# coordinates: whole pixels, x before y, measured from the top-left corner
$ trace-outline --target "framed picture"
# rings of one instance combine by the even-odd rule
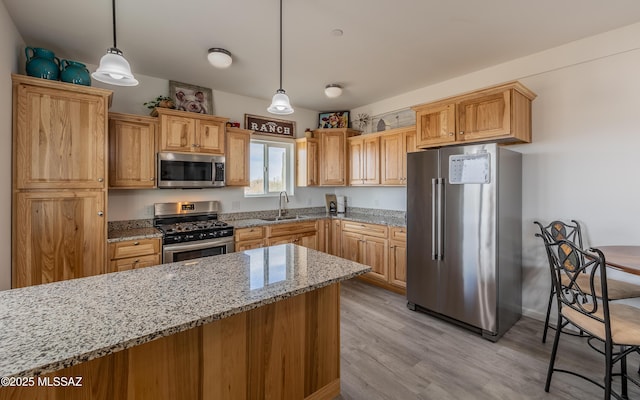
[[[338,111],[336,112],[328,112],[319,114],[319,128],[347,128],[349,121],[349,111]]]
[[[213,97],[211,89],[194,85],[173,81],[169,80],[169,90],[171,99],[174,101],[177,110],[192,112],[203,114],[213,114]]]
[[[295,121],[282,120],[269,117],[257,116],[258,115],[245,114],[245,129],[251,130],[257,133],[261,134],[292,138],[295,137],[296,124]]]

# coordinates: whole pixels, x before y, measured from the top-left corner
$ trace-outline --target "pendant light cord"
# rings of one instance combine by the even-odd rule
[[[283,35],[282,32],[283,32],[282,27],[282,14],[283,16],[282,9],[282,0],[280,0],[280,83],[279,90],[282,90],[282,75],[283,77],[282,70],[282,58],[283,60],[282,53],[282,39]]]
[[[113,36],[114,48],[117,48],[116,35],[116,9],[115,0],[112,0],[112,8],[113,28]]]

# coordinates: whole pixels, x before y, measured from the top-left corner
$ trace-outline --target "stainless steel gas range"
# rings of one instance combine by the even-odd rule
[[[154,226],[163,232],[163,263],[175,262],[216,255],[229,253],[234,251],[234,228],[226,223],[218,220],[219,202],[215,201],[195,202],[161,203],[154,204]]]

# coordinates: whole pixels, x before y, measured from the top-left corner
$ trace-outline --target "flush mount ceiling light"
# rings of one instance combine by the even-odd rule
[[[230,52],[224,49],[220,48],[210,48],[208,51],[208,60],[211,65],[217,68],[222,69],[228,68],[232,63],[232,58]]]
[[[340,85],[336,84],[330,84],[326,86],[324,91],[325,95],[329,98],[335,98],[339,97],[342,93],[342,88]]]
[[[275,95],[273,96],[271,105],[268,107],[267,112],[278,115],[286,115],[291,114],[295,111],[290,104],[290,100],[286,94],[284,89],[282,89],[282,0],[280,0],[280,86]]]
[[[115,0],[112,1],[113,35],[114,47],[107,49],[107,54],[102,57],[99,65],[95,72],[91,76],[97,80],[105,83],[120,86],[134,86],[138,85],[138,81],[134,77],[131,71],[130,65],[124,57],[122,52],[117,48],[116,33],[116,11]]]

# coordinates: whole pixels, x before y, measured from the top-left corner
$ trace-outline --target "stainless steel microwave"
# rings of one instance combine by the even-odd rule
[[[168,152],[159,152],[157,158],[157,175],[158,179],[157,184],[158,188],[206,188],[221,187],[225,186],[225,157],[217,155],[176,153]]]

